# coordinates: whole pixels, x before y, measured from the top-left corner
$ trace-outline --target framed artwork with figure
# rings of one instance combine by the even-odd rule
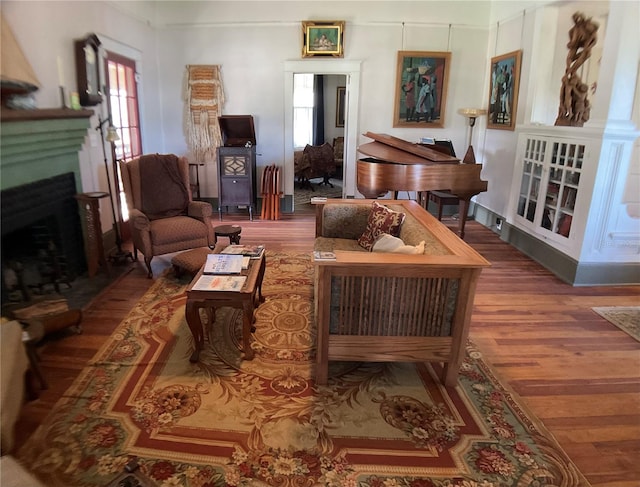
[[[343,57],[343,49],[344,21],[326,21],[320,22],[302,21],[303,41],[303,57],[324,56]]]
[[[490,84],[487,128],[491,129],[514,130],[515,126],[520,76],[521,57],[522,51],[518,50],[492,58],[490,68]]]
[[[405,51],[399,51],[397,61],[397,75],[395,89],[395,98],[393,127],[444,127],[447,90],[451,52]]]

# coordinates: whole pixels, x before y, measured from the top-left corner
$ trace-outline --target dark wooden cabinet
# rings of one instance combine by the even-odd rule
[[[218,207],[220,220],[222,220],[222,207],[234,206],[239,207],[248,206],[250,219],[253,220],[253,210],[257,205],[256,184],[256,142],[253,121],[253,117],[248,115],[228,115],[219,117],[220,126],[223,138],[223,145],[218,150],[218,172],[219,184]]]

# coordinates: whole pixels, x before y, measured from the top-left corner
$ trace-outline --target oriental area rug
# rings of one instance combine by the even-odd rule
[[[311,202],[311,198],[315,197],[336,198],[342,198],[343,191],[341,179],[330,179],[331,183],[334,187],[318,184],[322,181],[322,177],[310,180],[310,186],[302,186],[297,182],[295,183],[294,194],[294,211],[297,213],[315,213],[315,206]]]
[[[252,346],[257,354],[252,361],[242,361],[239,350],[241,318],[238,311],[227,308],[218,309],[199,363],[189,363],[194,344],[184,316],[186,281],[167,274],[159,278],[90,362],[51,413],[18,454],[20,462],[49,486],[104,486],[123,475],[123,467],[134,458],[140,467],[136,472],[151,485],[197,487],[257,486],[286,487],[468,487],[585,486],[589,485],[547,431],[498,380],[473,343],[468,344],[457,388],[443,388],[438,381],[439,366],[424,364],[331,363],[329,385],[320,387],[314,384],[313,269],[309,253],[267,253],[267,268],[263,285],[266,301],[258,307]]]
[[[635,339],[635,340],[640,342],[640,306],[634,307],[596,307],[592,308],[595,312],[620,329]]]

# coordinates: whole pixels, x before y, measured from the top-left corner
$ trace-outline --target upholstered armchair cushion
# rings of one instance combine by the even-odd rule
[[[215,240],[211,217],[213,209],[209,203],[198,201],[192,201],[189,181],[188,160],[170,154],[166,155],[155,154],[143,156],[127,163],[120,162],[122,178],[128,205],[135,253],[139,250],[144,254],[149,276],[151,277],[151,268],[150,263],[153,256],[201,247],[212,246]]]
[[[328,143],[325,144],[318,146],[307,145],[304,150],[304,154],[308,159],[310,170],[309,179],[334,174],[336,168],[333,147]]]
[[[191,217],[196,218],[203,220],[212,216],[212,207],[210,203],[199,201],[192,201],[189,202],[187,214]]]

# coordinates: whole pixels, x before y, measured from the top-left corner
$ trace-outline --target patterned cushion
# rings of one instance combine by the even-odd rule
[[[405,217],[404,213],[391,210],[385,206],[374,201],[369,216],[366,229],[362,235],[358,238],[358,244],[367,250],[371,251],[376,240],[383,233],[387,233],[398,238],[401,227]]]

